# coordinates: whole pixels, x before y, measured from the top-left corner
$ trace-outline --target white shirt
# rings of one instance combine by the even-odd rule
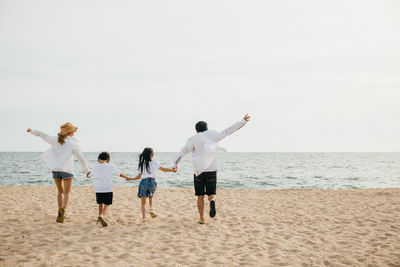
[[[156,172],[160,167],[161,166],[159,162],[155,161],[150,161],[149,164],[149,170],[147,171],[145,163],[143,166],[143,171],[140,170],[140,168],[138,168],[138,173],[142,174],[140,180],[147,178],[152,178],[156,179]]]
[[[91,173],[90,177],[92,177],[93,181],[94,189],[96,193],[100,193],[113,192],[112,180],[112,176],[115,175],[120,175],[121,171],[117,168],[111,164],[105,163],[100,163],[96,165],[95,165],[91,171]]]
[[[51,145],[51,148],[42,154],[41,158],[42,157],[52,171],[60,171],[69,173],[73,174],[74,170],[74,166],[73,155],[77,158],[85,172],[89,171],[85,160],[83,156],[77,139],[68,136],[65,140],[65,142],[62,146],[58,141],[58,136],[50,136],[40,131],[36,130],[31,130],[31,134],[40,137],[45,141]]]
[[[182,158],[188,153],[192,152],[193,169],[196,176],[200,175],[202,172],[206,172],[217,171],[217,154],[219,151],[218,142],[243,127],[247,123],[244,119],[234,124],[221,132],[209,130],[202,132],[197,133],[188,139],[184,147],[180,151],[179,155],[175,161],[176,166]]]

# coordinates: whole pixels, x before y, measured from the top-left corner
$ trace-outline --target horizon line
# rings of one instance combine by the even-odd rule
[[[221,154],[228,153],[400,153],[400,151],[230,151],[226,152],[222,152]],[[0,151],[0,153],[40,153],[45,151],[41,150],[39,151]],[[139,151],[108,151],[106,152],[115,153],[142,153]],[[179,153],[179,151],[157,151],[157,153]],[[97,153],[101,152],[100,150],[98,151],[81,151],[84,153]]]

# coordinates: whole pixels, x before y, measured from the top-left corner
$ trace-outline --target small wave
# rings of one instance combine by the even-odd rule
[[[299,178],[291,176],[287,176],[284,178],[294,180],[295,180]]]
[[[257,180],[260,178],[257,176],[247,176],[244,178],[248,179],[253,180]]]
[[[341,187],[348,189],[358,189],[362,187],[359,187],[351,185],[344,185]]]
[[[349,177],[347,178],[343,178],[346,180],[352,181],[356,181],[360,179],[359,177]]]
[[[265,182],[257,182],[256,185],[267,186],[274,186],[274,187],[279,185],[273,183],[269,183],[264,181]]]
[[[173,181],[167,181],[167,186],[170,186],[180,188],[192,187],[193,185],[193,183],[191,182],[174,181]]]

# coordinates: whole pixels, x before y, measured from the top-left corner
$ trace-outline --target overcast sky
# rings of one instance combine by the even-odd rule
[[[55,135],[63,122],[70,121],[79,127],[77,136],[84,151],[140,151],[146,146],[152,146],[157,151],[178,151],[194,131],[194,124],[199,120],[207,120],[210,129],[221,130],[239,120],[248,112],[252,117],[251,123],[221,143],[230,151],[295,151],[400,151],[400,2],[395,0],[277,1],[187,1],[34,1],[0,0],[0,151],[43,151],[48,146],[38,139],[25,133],[26,128],[31,127]]]

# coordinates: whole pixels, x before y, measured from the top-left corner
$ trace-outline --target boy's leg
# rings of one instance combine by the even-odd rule
[[[145,209],[146,201],[146,197],[141,197],[141,205],[142,219],[145,219],[146,218]]]
[[[65,210],[69,204],[71,187],[72,187],[72,180],[74,179],[63,179],[64,192],[63,207]]]
[[[99,216],[102,216],[103,210],[103,204],[99,204]]]
[[[103,227],[106,227],[107,226],[107,222],[104,219],[104,215],[106,211],[106,206],[108,206],[102,203],[100,204],[99,205],[99,215],[97,223],[100,222]]]
[[[105,217],[110,205],[108,205],[104,204],[103,209],[103,217]]]

